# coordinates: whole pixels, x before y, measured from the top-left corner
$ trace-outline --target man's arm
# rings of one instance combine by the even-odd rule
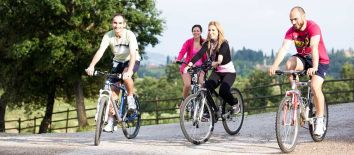
[[[307,70],[307,74],[310,75],[314,75],[318,69],[319,61],[319,55],[318,48],[320,40],[320,35],[314,35],[316,36],[312,36],[310,40],[311,40],[310,42],[310,46],[312,50],[312,68],[310,68]]]
[[[278,69],[278,67],[284,58],[284,57],[286,53],[289,49],[291,44],[292,44],[292,40],[285,39],[282,44],[281,48],[279,49],[276,57],[273,64],[269,69],[269,73],[270,75],[274,75],[276,70]]]
[[[97,63],[101,58],[103,55],[105,51],[108,46],[108,41],[106,40],[108,40],[107,36],[104,36],[100,45],[100,47],[93,58],[89,66],[86,70],[87,74],[91,76],[93,75],[94,69],[94,68]]]
[[[134,67],[136,60],[136,54],[138,50],[139,49],[134,49],[136,50],[130,50],[130,57],[128,69],[128,72],[131,72],[131,76],[132,75]]]
[[[132,77],[133,73],[133,71],[137,57],[138,49],[138,45],[136,37],[134,34],[135,33],[130,32],[129,37],[129,50],[130,54],[129,65],[127,71],[126,70],[123,76],[125,78],[127,78]]]

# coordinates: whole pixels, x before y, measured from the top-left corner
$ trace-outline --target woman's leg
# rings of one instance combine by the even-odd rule
[[[191,87],[191,77],[188,73],[185,73],[181,74],[184,86],[183,84],[183,91],[182,93],[183,99],[187,98],[189,94]]]
[[[231,93],[231,88],[236,78],[236,73],[225,73],[224,77],[222,79],[219,91],[219,95],[230,105],[234,105],[238,103]]]

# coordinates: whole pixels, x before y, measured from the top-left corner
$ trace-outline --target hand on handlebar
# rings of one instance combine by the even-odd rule
[[[127,71],[123,73],[123,79],[131,78],[133,74],[133,71],[131,71],[127,70]]]
[[[188,70],[191,68],[188,66],[186,66],[183,71],[183,73],[188,73]]]
[[[311,76],[316,74],[317,73],[317,69],[313,68],[308,68],[307,71],[307,75]]]
[[[89,66],[86,70],[85,68],[86,73],[90,76],[93,76],[94,72],[94,70],[95,70],[93,66]]]
[[[276,70],[278,70],[278,67],[272,66],[271,66],[268,71],[268,72],[270,76],[275,75]]]

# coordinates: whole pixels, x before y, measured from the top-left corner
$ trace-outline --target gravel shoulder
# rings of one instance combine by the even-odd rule
[[[194,145],[188,142],[184,137],[181,131],[179,124],[171,124],[144,126],[140,129],[140,132],[137,138],[129,140],[125,138],[121,130],[111,133],[103,133],[100,146],[93,146],[94,132],[46,134],[27,135],[7,134],[0,134],[0,155],[13,154],[85,154],[108,154],[112,153],[117,154],[159,154],[163,155],[186,154],[282,154],[276,142],[274,126],[275,126],[275,113],[266,113],[264,114],[252,115],[245,118],[244,124],[239,134],[234,136],[228,135],[224,130],[221,122],[216,122],[213,134],[207,143],[200,145]],[[308,130],[301,128],[299,135],[298,144],[294,152],[289,154],[354,154],[354,103],[337,104],[329,106],[329,125],[327,134],[325,140],[321,142],[315,142],[312,140]]]

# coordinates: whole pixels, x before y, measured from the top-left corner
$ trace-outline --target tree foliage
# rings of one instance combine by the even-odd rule
[[[273,87],[259,87],[269,85],[273,83],[273,78],[269,76],[266,72],[259,70],[255,69],[248,78],[250,83],[246,84],[246,91],[244,95],[246,95],[247,98],[252,98],[254,99],[252,103],[249,103],[251,107],[262,107],[267,106],[270,104],[274,103],[276,99],[274,98],[263,98],[273,94]],[[247,88],[253,88],[248,90],[247,89]],[[255,99],[258,98],[260,99]]]
[[[48,103],[48,94],[54,94],[47,91],[53,89],[55,97],[63,97],[69,101],[79,94],[75,91],[80,89],[81,82],[83,82],[84,88],[88,88],[94,83],[85,83],[91,81],[86,79],[86,77],[82,80],[83,71],[88,65],[99,45],[104,33],[111,29],[111,22],[113,14],[117,13],[121,13],[127,18],[129,29],[136,33],[141,51],[143,54],[144,47],[150,44],[154,46],[158,43],[157,35],[160,35],[163,29],[163,21],[159,16],[160,12],[155,8],[155,4],[154,0],[139,1],[105,0],[89,0],[83,1],[61,0],[4,0],[0,2],[0,13],[2,16],[0,20],[0,34],[2,37],[0,41],[1,59],[1,74],[8,77],[3,80],[1,85],[4,89],[6,96],[4,97],[10,106],[20,106],[24,105],[39,108]],[[105,67],[110,67],[109,53],[98,66]],[[89,89],[84,90],[88,95],[94,93]],[[96,94],[98,90],[93,90]]]

